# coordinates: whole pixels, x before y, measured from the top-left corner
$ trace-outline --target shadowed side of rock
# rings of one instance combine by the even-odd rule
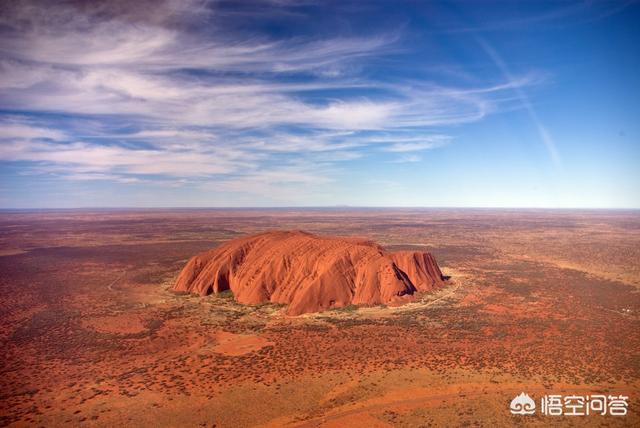
[[[443,285],[443,275],[435,259],[430,253],[426,252],[399,251],[390,253],[390,257],[394,262],[409,278],[418,291],[427,292]]]

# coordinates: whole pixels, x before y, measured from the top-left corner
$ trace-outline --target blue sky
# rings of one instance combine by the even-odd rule
[[[70,1],[58,3],[19,1],[3,4],[0,14],[0,206],[4,208],[167,206],[384,206],[467,207],[640,208],[640,29],[640,3],[633,1],[583,1],[344,2],[271,0],[237,2],[192,0],[188,1]]]

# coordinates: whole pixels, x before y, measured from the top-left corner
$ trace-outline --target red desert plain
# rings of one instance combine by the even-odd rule
[[[418,209],[335,209],[244,209],[3,211],[0,215],[0,341],[0,426],[388,427],[431,426],[639,426],[638,400],[640,389],[640,215],[639,211]],[[629,396],[627,416],[597,414],[588,416],[513,415],[509,403],[524,391],[539,406],[544,396]]]

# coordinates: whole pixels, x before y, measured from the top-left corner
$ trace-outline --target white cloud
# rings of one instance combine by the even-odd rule
[[[441,147],[447,145],[453,140],[451,136],[439,134],[432,135],[428,135],[413,137],[398,137],[390,139],[389,144],[384,149],[385,151],[394,152],[405,152],[422,151]]]
[[[197,150],[162,150],[134,149],[117,146],[96,145],[80,142],[65,144],[50,144],[39,142],[20,140],[0,144],[0,160],[9,161],[29,161],[57,165],[57,170],[72,173],[113,173],[149,175],[162,175],[176,177],[193,177],[232,173],[242,168],[252,170],[256,165],[248,159],[243,158],[248,154],[201,148]]]
[[[413,163],[422,161],[422,157],[417,155],[404,155],[397,158],[392,161],[394,163]]]
[[[111,180],[130,183],[153,176],[202,180],[207,184],[215,176],[218,189],[273,191],[279,186],[329,182],[336,171],[328,166],[363,157],[370,147],[396,153],[415,152],[444,146],[452,137],[432,133],[429,128],[478,121],[498,107],[505,92],[533,83],[533,78],[511,79],[506,83],[460,88],[413,82],[384,83],[367,78],[359,64],[401,50],[400,33],[387,33],[362,37],[333,35],[322,38],[276,39],[224,31],[215,3],[194,0],[187,2],[90,2],[80,9],[67,2],[54,8],[35,2],[15,2],[0,19],[3,29],[0,45],[0,109],[55,115],[22,119],[9,118],[0,123],[0,161],[32,161],[34,171],[54,171],[73,180]],[[403,161],[417,161],[420,157],[408,154]],[[59,118],[76,117],[74,124]]]
[[[0,139],[28,139],[26,140],[39,139],[63,140],[69,137],[61,130],[43,127],[34,126],[19,120],[4,120],[0,122]]]

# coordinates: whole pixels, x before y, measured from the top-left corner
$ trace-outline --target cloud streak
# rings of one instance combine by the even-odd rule
[[[328,183],[340,164],[379,152],[406,154],[404,161],[420,160],[418,153],[448,145],[453,138],[432,129],[477,121],[498,110],[505,102],[505,94],[536,82],[534,78],[507,76],[509,81],[482,85],[438,85],[418,80],[382,81],[363,73],[362,65],[406,51],[399,31],[361,36],[345,35],[276,38],[224,26],[225,13],[215,2],[193,1],[185,2],[64,2],[53,9],[43,2],[21,1],[4,6],[0,47],[0,108],[13,112],[0,122],[0,162],[22,162],[31,172],[55,173],[73,180],[110,180],[122,183],[139,183],[146,180],[199,180],[227,191],[274,191],[277,184]]]
[[[557,167],[561,167],[562,164],[560,156],[554,140],[540,119],[529,98],[521,86],[516,84],[512,88],[520,102],[526,110],[532,122],[536,128],[538,135],[545,147],[553,164]],[[502,58],[498,53],[484,38],[476,37],[476,39],[484,51],[492,60],[509,82],[514,82],[515,78]]]

